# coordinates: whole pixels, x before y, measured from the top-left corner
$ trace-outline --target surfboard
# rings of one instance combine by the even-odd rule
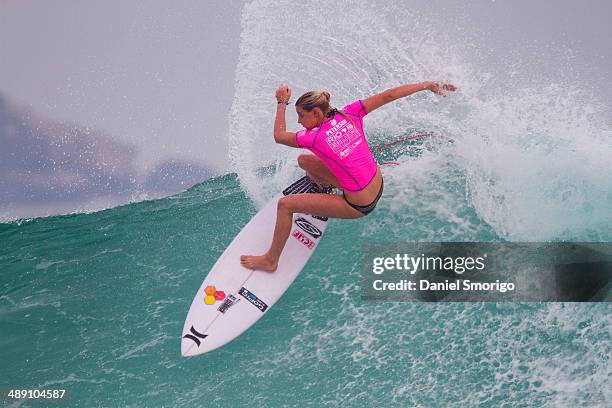
[[[267,251],[272,240],[276,217],[278,200],[282,197],[291,194],[328,192],[323,190],[307,176],[292,184],[267,203],[246,225],[234,239],[212,267],[195,295],[185,321],[181,339],[181,356],[194,356],[214,350],[235,339],[263,317],[294,281],[309,259],[318,245],[328,224],[328,218],[304,214],[294,214],[290,235],[279,259],[278,269],[272,273],[244,268],[240,263],[240,256],[244,254],[261,254]]]

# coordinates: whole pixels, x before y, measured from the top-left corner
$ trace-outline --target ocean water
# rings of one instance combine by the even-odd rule
[[[332,220],[324,240],[296,281],[264,318],[243,335],[219,350],[189,359],[180,357],[180,336],[185,317],[195,291],[220,254],[257,209],[243,191],[234,173],[203,182],[176,196],[126,205],[98,212],[24,220],[0,225],[0,331],[2,335],[1,387],[67,389],[70,406],[201,406],[209,404],[254,404],[261,406],[296,406],[307,402],[315,406],[471,406],[609,406],[611,304],[471,303],[448,304],[368,302],[360,300],[360,243],[445,238],[454,230],[453,239],[493,241],[502,239],[468,204],[460,212],[461,226],[433,212],[414,215],[413,223],[394,215],[393,191],[386,190],[379,209],[363,220]],[[421,202],[406,207],[419,208]]]
[[[70,406],[193,406],[243,404],[262,406],[390,406],[415,407],[480,406],[608,407],[612,405],[612,309],[609,303],[414,303],[361,301],[359,256],[362,243],[429,241],[612,241],[612,125],[609,105],[588,88],[532,70],[513,55],[508,76],[490,72],[456,46],[460,39],[446,38],[426,19],[396,3],[381,7],[367,3],[351,10],[351,24],[306,24],[319,19],[317,8],[294,2],[253,1],[244,6],[242,18],[242,38],[228,140],[234,172],[202,182],[179,194],[155,200],[136,202],[100,211],[0,223],[0,326],[2,353],[0,388],[66,388]],[[195,358],[180,357],[180,336],[186,313],[200,282],[232,239],[266,201],[301,174],[294,161],[299,151],[271,143],[275,88],[282,82],[291,84],[295,98],[309,89],[328,89],[336,107],[401,83],[440,78],[457,83],[460,91],[443,99],[423,92],[387,106],[365,117],[365,128],[371,148],[412,135],[432,132],[432,136],[378,150],[377,160],[400,163],[382,166],[386,188],[376,211],[360,220],[333,220],[315,254],[285,295],[255,326],[225,347]],[[300,27],[301,36],[279,36],[278,23]],[[329,16],[341,15],[347,4],[340,1],[325,5]],[[288,109],[288,129],[297,130],[295,113]]]

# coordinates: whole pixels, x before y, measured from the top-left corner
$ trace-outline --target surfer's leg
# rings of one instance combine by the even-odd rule
[[[305,170],[309,177],[313,179],[318,184],[321,186],[331,185],[337,188],[341,188],[339,181],[337,179],[325,164],[316,156],[312,154],[301,154],[297,159],[299,167]]]
[[[243,255],[240,259],[243,266],[250,269],[255,269],[273,272],[277,269],[279,259],[290,233],[293,220],[293,213],[305,213],[314,215],[348,219],[358,218],[364,216],[362,213],[348,205],[348,204],[341,195],[327,194],[293,194],[281,198],[278,203],[277,210],[277,216],[273,239],[271,246],[265,254],[258,256]]]

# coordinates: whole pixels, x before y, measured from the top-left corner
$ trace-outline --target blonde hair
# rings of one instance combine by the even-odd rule
[[[353,122],[342,110],[330,106],[330,93],[326,91],[308,91],[295,101],[295,106],[298,106],[309,112],[315,108],[319,108],[327,118],[333,117],[337,112],[342,116],[356,128],[355,124]]]

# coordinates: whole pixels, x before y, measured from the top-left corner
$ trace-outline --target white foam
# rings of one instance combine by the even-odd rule
[[[296,150],[275,144],[272,135],[275,108],[274,91],[279,84],[287,82],[293,89],[293,102],[305,91],[316,89],[330,90],[333,105],[338,106],[400,84],[432,79],[450,80],[459,86],[459,92],[443,99],[425,91],[394,102],[365,117],[365,127],[371,147],[399,139],[409,129],[422,129],[434,132],[434,139],[446,142],[418,158],[407,156],[400,158],[401,166],[385,168],[387,182],[384,196],[393,217],[418,231],[413,238],[434,239],[471,238],[481,232],[484,220],[499,237],[510,240],[541,240],[562,239],[607,240],[612,237],[612,178],[612,137],[609,109],[588,92],[564,80],[570,75],[560,75],[557,83],[546,73],[531,71],[532,67],[521,62],[520,56],[512,54],[512,75],[490,73],[487,66],[479,66],[472,49],[463,45],[461,38],[444,38],[435,25],[413,10],[392,3],[382,9],[374,4],[361,3],[342,24],[311,24],[320,18],[320,10],[301,3],[272,4],[264,0],[252,2],[245,7],[242,20],[242,41],[236,75],[236,90],[230,118],[230,156],[244,190],[259,206],[301,172],[295,162]],[[325,5],[328,15],[345,15],[346,3],[339,1]],[[273,27],[280,25],[300,28],[300,35],[279,37]],[[450,224],[439,231],[422,229],[423,222],[434,218]],[[292,104],[287,110],[287,130],[300,130]],[[465,214],[474,211],[478,219],[468,220]],[[258,169],[265,166],[271,170],[263,175]]]

